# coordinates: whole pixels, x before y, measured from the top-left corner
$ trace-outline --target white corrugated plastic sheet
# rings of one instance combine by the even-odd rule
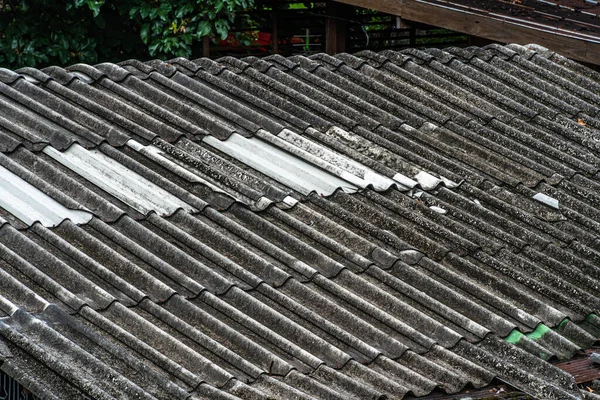
[[[0,165],[0,207],[4,209],[17,218],[28,225],[32,225],[37,222],[47,227],[53,227],[58,225],[67,218],[74,223],[79,224],[87,223],[92,218],[92,214],[86,211],[69,209],[44,193],[7,169]],[[3,220],[0,219],[0,226]]]
[[[152,211],[156,212],[160,215],[170,215],[180,208],[190,212],[198,211],[191,206],[155,184],[97,150],[88,150],[75,144],[62,152],[50,146],[45,147],[43,151],[49,156],[97,186],[143,214],[147,214]]]
[[[276,137],[267,132],[259,131],[256,135],[262,138],[302,159],[327,171],[361,188],[365,188],[371,185],[377,190],[386,190],[397,183],[392,180],[382,175],[362,164],[343,155],[336,153],[320,144],[307,139],[287,129],[283,129]]]
[[[205,143],[285,185],[305,195],[315,192],[321,195],[330,195],[340,188],[347,192],[356,192],[358,187],[332,174],[265,141],[258,138],[246,138],[234,132],[227,140],[223,141],[208,135],[203,139]]]

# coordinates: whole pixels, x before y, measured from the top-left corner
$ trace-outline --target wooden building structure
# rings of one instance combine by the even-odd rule
[[[525,44],[536,43],[573,59],[596,65],[600,64],[600,2],[587,0],[336,0],[342,7],[331,7],[327,36],[328,40],[327,51],[333,53],[344,51],[344,43],[343,36],[346,31],[345,22],[336,17],[343,14],[344,6],[362,7],[398,16],[404,20],[443,28],[469,35],[479,45],[484,41]]]
[[[243,57],[248,56],[266,56],[272,54],[287,56],[298,54],[307,55],[326,52],[332,54],[343,52],[354,53],[366,49],[377,51],[388,49],[398,50],[408,48],[463,46],[467,45],[468,36],[462,33],[412,21],[408,23],[399,17],[370,8],[362,8],[329,0],[323,1],[302,2],[295,0],[256,0],[254,8],[246,13],[240,13],[228,39],[216,43],[205,38],[203,56],[214,58],[225,56]],[[252,46],[240,46],[239,36],[250,34],[254,36]]]

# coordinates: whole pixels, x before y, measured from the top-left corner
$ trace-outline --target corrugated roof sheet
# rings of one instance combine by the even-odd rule
[[[484,387],[495,377],[540,398],[595,398],[578,390],[573,377],[546,361],[567,358],[597,341],[600,275],[599,150],[600,75],[551,52],[519,46],[328,55],[288,58],[155,61],[0,71],[0,168],[13,175],[66,209],[93,214],[86,224],[67,217],[54,228],[18,217],[9,209],[0,210],[0,368],[39,395],[49,398],[257,399],[268,398],[328,399],[401,398],[407,394],[423,396],[437,389],[453,394],[467,387]]]

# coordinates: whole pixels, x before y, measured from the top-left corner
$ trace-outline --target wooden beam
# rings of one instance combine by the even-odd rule
[[[600,37],[597,41],[587,40],[575,32],[571,35],[557,30],[550,25],[546,27],[539,24],[534,26],[526,21],[505,20],[498,17],[459,10],[448,7],[444,7],[421,0],[333,0],[335,1],[359,7],[372,9],[394,15],[400,16],[405,19],[443,28],[503,43],[529,44],[533,43],[541,45],[570,58],[595,64],[600,64]]]

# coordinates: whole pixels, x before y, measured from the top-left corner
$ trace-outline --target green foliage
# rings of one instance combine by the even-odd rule
[[[93,63],[99,61],[118,61],[127,58],[150,58],[190,57],[200,53],[202,38],[208,36],[216,40],[225,40],[239,12],[253,6],[253,0],[69,0],[63,2],[47,0],[0,0],[0,26],[4,27],[0,35],[0,66],[11,68],[57,64],[67,65],[80,62]]]

